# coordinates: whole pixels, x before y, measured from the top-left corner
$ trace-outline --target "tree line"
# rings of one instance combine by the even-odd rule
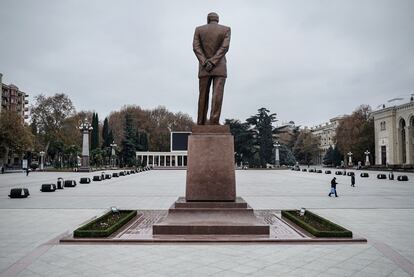
[[[124,106],[119,111],[113,111],[101,122],[97,113],[90,111],[77,112],[70,98],[64,94],[58,94],[47,96],[41,94],[35,97],[31,110],[31,121],[29,126],[22,124],[23,120],[17,113],[2,111],[0,118],[0,157],[7,157],[11,154],[23,155],[30,160],[39,160],[38,153],[45,152],[45,162],[56,167],[76,167],[81,153],[82,138],[79,126],[83,120],[89,121],[93,127],[90,137],[91,148],[90,157],[92,165],[101,166],[111,164],[113,148],[116,152],[116,163],[121,166],[131,166],[136,165],[135,151],[170,151],[170,131],[190,131],[194,123],[190,116],[181,112],[175,113],[168,111],[164,106],[153,109],[144,109],[135,105]],[[288,129],[274,126],[278,115],[263,107],[243,122],[237,119],[226,119],[225,124],[229,125],[235,144],[235,163],[253,167],[265,167],[275,163],[276,140],[280,143],[279,149],[280,165],[293,165],[297,162],[301,164],[313,164],[320,153],[319,141],[309,129],[292,126]],[[354,161],[364,161],[364,153],[367,149],[374,155],[374,122],[369,116],[371,109],[368,105],[359,106],[351,115],[344,117],[340,120],[332,146],[326,152],[323,158],[323,163],[330,166],[339,166],[348,152],[352,152]]]
[[[272,125],[277,121],[276,117],[276,113],[271,113],[267,108],[260,108],[255,115],[252,115],[243,122],[236,119],[226,119],[225,124],[229,125],[234,138],[235,146],[235,159],[237,164],[263,168],[275,163],[275,143],[279,141],[279,160],[281,165],[291,166],[297,163],[305,165],[315,164],[321,152],[319,139],[309,129],[298,126],[290,126],[288,130]],[[360,105],[351,115],[345,116],[340,120],[336,130],[336,134],[333,139],[332,144],[327,150],[323,157],[323,164],[327,166],[339,166],[346,162],[347,153],[352,152],[354,162],[365,161],[365,154],[364,153],[367,149],[371,154],[371,161],[375,159],[374,124],[373,120],[369,115],[371,111],[371,107],[367,105]],[[288,136],[285,135],[289,132]]]
[[[159,107],[152,109],[143,109],[136,105],[125,106],[117,111],[113,111],[101,122],[97,113],[90,111],[81,111],[77,112],[70,98],[65,94],[58,94],[47,96],[41,94],[34,97],[34,103],[31,107],[31,121],[29,125],[22,124],[24,120],[15,112],[2,111],[0,118],[0,154],[5,165],[7,157],[14,155],[22,155],[36,166],[40,152],[45,152],[45,163],[58,168],[66,167],[70,168],[77,167],[78,158],[81,154],[82,136],[79,127],[82,121],[87,120],[93,127],[90,136],[90,160],[92,165],[97,166],[109,165],[111,160],[111,151],[113,146],[116,152],[117,164],[123,166],[135,166],[135,151],[147,151],[151,149],[155,151],[168,151],[170,140],[169,134],[171,130],[190,131],[193,124],[192,118],[188,114],[170,112],[164,107]]]

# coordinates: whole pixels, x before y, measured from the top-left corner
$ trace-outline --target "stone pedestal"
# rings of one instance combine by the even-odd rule
[[[186,201],[235,201],[236,195],[234,161],[234,140],[231,134],[228,126],[210,125],[195,126],[192,133],[188,139],[188,157],[187,168],[186,191]]]
[[[188,147],[187,178],[186,183],[186,197],[181,197],[172,205],[166,218],[162,221],[153,225],[153,235],[248,235],[269,236],[269,226],[264,224],[255,216],[252,208],[241,198],[236,196],[234,157],[234,140],[228,126],[210,125],[193,126],[193,133],[189,136]]]
[[[89,165],[89,156],[82,156],[81,161],[81,166],[79,168],[78,172],[90,172],[91,170],[90,166]]]
[[[167,218],[161,222],[153,225],[153,235],[252,235],[269,236],[269,226],[266,225],[255,216],[252,208],[241,198],[237,198],[232,202],[227,201],[223,202],[209,202],[205,201],[201,202],[187,201],[182,197],[177,200],[170,208]]]

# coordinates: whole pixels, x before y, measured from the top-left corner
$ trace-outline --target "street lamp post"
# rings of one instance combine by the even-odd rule
[[[348,166],[352,166],[353,165],[352,161],[352,157],[353,153],[351,152],[349,152],[347,153],[348,157]]]
[[[370,153],[369,150],[367,150],[363,153],[366,155],[366,159],[365,164],[366,166],[370,166],[370,162],[369,157]]]
[[[114,141],[110,144],[111,150],[111,155],[110,162],[112,167],[116,166],[115,165],[115,161],[114,163],[115,159],[114,157],[115,155],[115,148],[117,147],[117,143],[116,145]]]
[[[276,141],[275,145],[274,143],[275,151],[275,167],[279,167],[280,165],[279,149],[280,145],[278,141]]]
[[[91,130],[93,130],[92,126],[88,121],[86,117],[83,121],[79,122],[79,128],[82,133],[83,137],[82,151],[81,166],[79,170],[81,172],[87,172],[91,171],[90,167],[89,158],[89,134]]]
[[[44,156],[45,152],[43,151],[41,151],[39,152],[40,156],[40,170],[43,171],[44,167]]]

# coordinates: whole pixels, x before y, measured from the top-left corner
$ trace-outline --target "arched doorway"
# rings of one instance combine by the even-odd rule
[[[407,163],[406,146],[407,146],[406,141],[407,134],[406,133],[406,123],[404,119],[402,117],[399,122],[399,140],[400,144],[399,149],[400,159],[401,164],[405,164]]]

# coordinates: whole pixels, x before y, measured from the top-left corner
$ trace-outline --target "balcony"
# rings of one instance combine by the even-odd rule
[[[24,109],[25,112],[28,112],[29,110],[28,106],[27,108],[26,106]]]
[[[24,102],[26,105],[30,103],[28,102],[30,101],[26,100]],[[25,97],[28,96],[27,94]]]
[[[24,119],[28,119],[29,117],[29,115],[24,115]]]

